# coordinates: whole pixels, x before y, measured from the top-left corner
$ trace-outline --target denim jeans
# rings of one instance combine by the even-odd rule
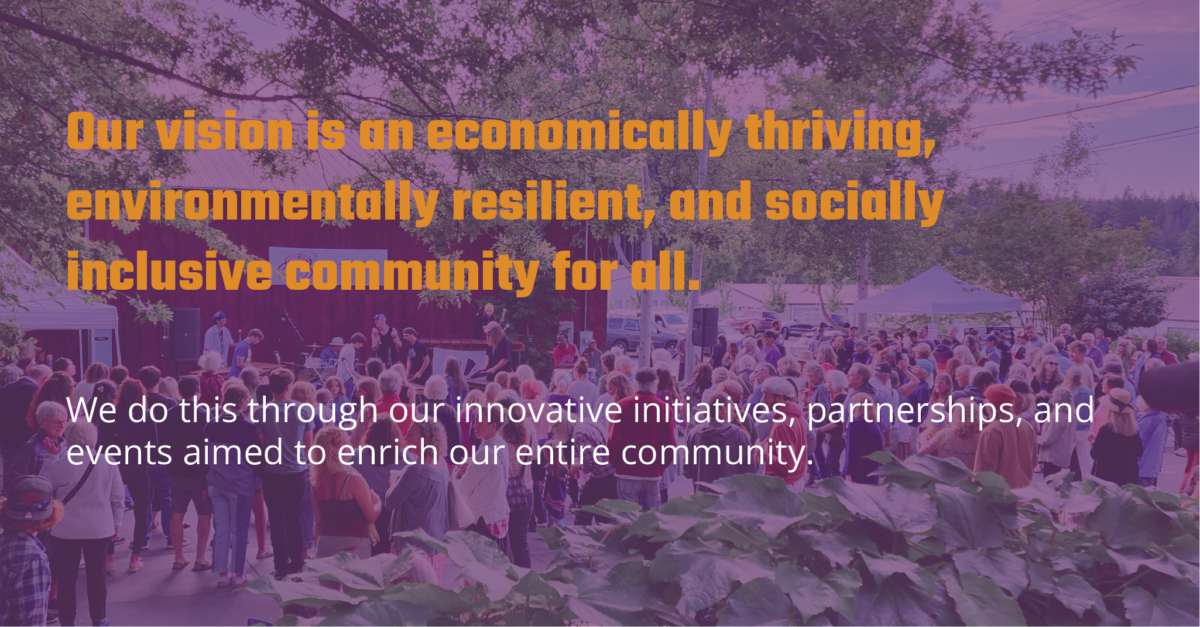
[[[309,479],[309,470],[304,471],[304,492],[302,497],[300,513],[300,519],[302,546],[305,552],[312,548],[314,540],[315,524],[315,518],[312,491],[312,485]]]
[[[531,567],[531,562],[528,526],[532,513],[530,507],[518,507],[511,510],[510,514],[507,539],[512,558],[512,563],[517,566],[527,568]]]
[[[212,484],[208,484],[208,491],[213,510],[214,545],[213,551],[213,570],[218,573],[232,572],[237,575],[244,574],[248,541],[251,509],[253,497],[227,492]],[[232,550],[232,564],[230,564],[230,554]]]
[[[148,465],[150,488],[152,499],[152,512],[160,512],[160,523],[163,534],[169,537],[169,532],[172,515],[172,506],[170,478],[166,467],[159,465]],[[149,520],[148,522],[146,540],[148,541],[150,537]]]
[[[641,505],[643,511],[658,508],[661,504],[661,497],[658,480],[648,480],[626,479],[617,477],[617,493],[619,499]]]
[[[1156,487],[1157,483],[1157,478],[1139,477],[1138,480],[1138,486],[1145,488]]]

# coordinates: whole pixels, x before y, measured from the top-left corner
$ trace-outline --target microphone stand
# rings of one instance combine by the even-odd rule
[[[288,321],[296,336],[300,341],[301,346],[305,345],[305,340],[292,318],[291,318],[287,308],[284,308],[282,320]],[[278,357],[278,353],[276,353],[277,359]]]

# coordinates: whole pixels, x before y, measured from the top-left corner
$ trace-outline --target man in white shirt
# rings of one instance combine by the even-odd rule
[[[213,326],[206,331],[204,339],[204,350],[216,352],[221,358],[223,365],[229,366],[229,351],[234,344],[230,331],[226,328],[227,322],[227,315],[222,311],[217,311],[213,316]]]
[[[351,338],[351,342],[343,346],[338,354],[337,365],[337,376],[342,380],[348,396],[353,387],[352,383],[356,384],[361,377],[355,371],[356,354],[358,349],[362,348],[366,343],[366,337],[361,333],[355,333]]]

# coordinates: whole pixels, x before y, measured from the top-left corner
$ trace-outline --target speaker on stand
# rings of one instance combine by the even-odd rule
[[[200,309],[196,308],[171,308],[173,316],[168,333],[168,345],[170,352],[170,357],[177,375],[180,369],[180,362],[195,361],[200,357],[203,349],[203,340]]]

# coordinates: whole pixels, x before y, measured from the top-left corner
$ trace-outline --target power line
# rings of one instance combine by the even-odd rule
[[[1144,0],[1139,2],[1085,18],[1072,22],[1063,26],[1070,26],[1099,17],[1145,4],[1154,0]],[[1055,26],[1050,28],[1025,35],[1022,35],[1021,38],[1033,36],[1060,28],[1061,26]]]
[[[1033,0],[1033,1],[1023,4],[998,11],[992,14],[993,16],[1005,13],[1009,11],[1025,7],[1034,4],[1038,4],[1044,2],[1044,0]]]
[[[1018,32],[1036,24],[1049,22],[1054,17],[1067,12],[1081,6],[1094,2],[1096,0],[1085,0],[1082,2],[1071,6],[1067,8],[1052,13],[1046,16],[1035,19],[1025,23],[1018,27],[1008,31],[1008,34]],[[1124,0],[1114,0],[1104,5],[1113,4]]]
[[[1194,126],[1161,133],[1123,140],[1089,148],[1091,152],[1105,152],[1101,149],[1112,149],[1128,147],[1140,143],[1153,143],[1142,141],[1154,138],[1172,139],[1189,135],[1196,133],[1188,133],[1174,137],[1162,137],[1199,129],[1200,126]],[[976,168],[966,171],[972,172],[1010,166],[1021,165],[1037,161],[1043,157],[1051,157],[1066,154],[1063,152],[1059,152],[1021,160]]]
[[[1070,110],[1057,113],[1049,114],[1013,121],[989,124],[975,127],[971,127],[967,130],[976,130],[993,127],[1009,125],[1075,113],[1078,112],[1107,107],[1119,104],[1153,97],[1167,93],[1194,88],[1200,85],[1200,84],[1191,84],[1193,85],[1184,86],[1143,95],[1115,101],[1108,103]]]

